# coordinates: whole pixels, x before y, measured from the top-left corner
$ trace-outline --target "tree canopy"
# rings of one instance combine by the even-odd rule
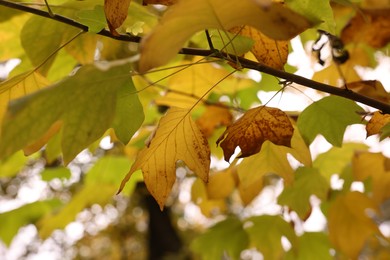
[[[17,64],[6,71],[0,84],[0,195],[0,240],[9,247],[22,228],[32,224],[38,235],[36,241],[55,240],[57,230],[65,230],[75,223],[82,223],[84,232],[67,247],[78,248],[71,257],[108,257],[112,259],[147,256],[146,249],[135,251],[135,243],[146,244],[146,238],[135,234],[149,232],[149,256],[158,259],[167,252],[155,248],[154,236],[165,236],[164,250],[177,253],[176,257],[210,259],[244,259],[258,253],[266,259],[390,258],[389,208],[390,190],[390,84],[388,77],[390,70],[390,2],[378,0],[327,0],[321,1],[281,0],[82,0],[0,0],[0,60],[4,67]],[[88,229],[99,217],[105,215],[107,225]],[[274,210],[269,211],[261,198],[269,199]],[[31,195],[22,197],[27,187],[31,187]],[[187,215],[194,211],[200,213],[193,219]],[[27,255],[35,251],[30,248],[23,254]]]

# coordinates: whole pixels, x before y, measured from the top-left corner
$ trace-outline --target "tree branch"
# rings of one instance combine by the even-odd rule
[[[294,74],[272,68],[263,64],[230,54],[221,52],[220,54],[221,58],[234,61],[238,60],[242,68],[250,69],[265,73],[292,82],[327,93],[339,96],[356,101],[380,110],[386,114],[390,114],[390,105],[346,89],[336,87],[311,80]],[[45,11],[21,4],[4,0],[0,0],[0,5],[26,12],[57,21],[80,29],[86,32],[88,31],[88,27],[74,20],[56,14],[52,15]],[[141,37],[135,36],[128,34],[122,34],[117,36],[113,35],[107,30],[103,30],[98,33],[100,35],[118,40],[138,43],[141,41]],[[192,48],[182,48],[178,53],[183,54],[207,57],[208,56],[215,56],[215,51],[213,50],[198,49]]]

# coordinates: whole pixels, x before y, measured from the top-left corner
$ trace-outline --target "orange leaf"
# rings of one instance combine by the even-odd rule
[[[251,51],[259,62],[271,67],[282,70],[287,61],[288,53],[288,41],[278,41],[270,38],[265,35],[261,32],[255,28],[248,26],[242,27],[235,27],[230,31],[233,33],[237,33],[243,36],[251,37],[255,42],[251,50]]]
[[[181,160],[187,165],[189,169],[196,173],[204,182],[208,182],[208,178],[210,163],[210,152],[208,143],[195,123],[192,119],[188,110],[172,107],[160,121],[155,134],[148,146],[140,151],[135,162],[131,167],[130,171],[122,181],[119,192],[123,189],[126,183],[137,169],[142,169],[145,183],[148,189],[159,205],[162,209],[176,179],[176,161]]]
[[[385,46],[390,40],[390,18],[389,20],[390,9],[372,9],[374,10],[363,9],[355,15],[343,29],[341,33],[341,39],[345,44],[353,42],[363,42],[375,48],[380,48]]]
[[[205,111],[202,115],[196,122],[206,138],[210,137],[213,134],[214,130],[221,126],[227,126],[231,124],[233,119],[233,117],[228,109],[224,107],[214,106],[207,106]]]
[[[222,135],[217,141],[217,145],[221,142],[221,146],[224,151],[225,160],[228,161],[238,145],[241,149],[241,157],[246,157],[259,152],[263,143],[268,140],[277,145],[291,146],[291,140],[294,130],[288,116],[284,112],[279,109],[263,106],[255,108],[248,111],[239,119],[234,123],[228,127]]]
[[[355,92],[372,98],[383,102],[388,103],[390,102],[390,95],[385,89],[380,81],[374,80],[366,80],[364,81],[359,81],[348,83],[347,84],[348,89],[349,89]]]
[[[115,35],[119,35],[116,31],[116,29],[120,27],[126,19],[128,14],[128,10],[130,3],[131,0],[105,0],[104,5],[104,9],[109,28],[112,34]]]
[[[369,121],[366,126],[367,136],[368,137],[372,135],[379,134],[381,133],[381,129],[387,124],[390,123],[390,114],[383,114],[378,111],[376,111],[373,115]]]

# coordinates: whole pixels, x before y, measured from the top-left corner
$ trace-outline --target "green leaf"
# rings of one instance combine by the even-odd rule
[[[17,233],[19,229],[24,226],[29,224],[34,223],[45,214],[58,207],[62,204],[59,200],[49,200],[47,201],[40,201],[24,205],[16,209],[6,212],[0,214],[0,221],[1,225],[0,232],[0,238],[6,245],[10,245],[13,238]]]
[[[23,13],[18,11],[14,11],[9,8],[0,5],[0,37],[1,41],[0,56],[1,61],[7,60],[12,58],[16,58],[21,57],[24,51],[22,47],[20,41],[16,40],[20,37],[21,30],[25,22],[30,18],[31,14]],[[6,18],[8,20],[2,20]],[[23,15],[16,15],[21,14]]]
[[[116,115],[117,98],[119,89],[126,87],[136,96],[129,72],[129,65],[125,64],[103,70],[91,65],[81,67],[78,72],[53,86],[17,100],[10,105],[9,110],[5,117],[2,128],[2,136],[0,146],[0,157],[5,157],[26,146],[35,142],[48,132],[49,128],[59,121],[62,125],[62,139],[61,143],[65,163],[70,162],[77,154],[103,135],[111,126]],[[133,131],[138,125],[143,114],[139,113],[140,109],[126,111],[132,116],[134,125],[127,131]],[[135,108],[141,104],[134,103]]]
[[[25,163],[27,162],[28,158],[24,155],[22,151],[19,151],[8,158],[1,161],[0,164],[0,177],[12,177],[16,175],[21,170],[25,167]]]
[[[319,25],[316,28],[324,30],[334,35],[335,34],[336,24],[334,19],[333,12],[329,0],[314,1],[308,0],[286,0],[285,2],[288,7],[312,21],[318,21]]]
[[[114,120],[112,125],[116,135],[122,143],[127,144],[135,133],[141,126],[145,118],[142,105],[139,100],[137,95],[135,93],[135,86],[129,87],[128,85],[124,85],[119,88],[117,96],[116,112]]]
[[[281,243],[281,238],[286,237],[292,245],[294,247],[296,244],[296,236],[294,231],[291,225],[285,221],[282,217],[278,216],[263,215],[249,218],[244,225],[250,226],[245,229],[249,236],[251,245],[254,245],[263,255],[265,259],[282,259],[285,254],[284,250]]]
[[[101,5],[96,5],[93,10],[82,10],[78,12],[77,12],[76,16],[79,18],[79,22],[89,27],[89,32],[97,33],[99,32],[106,27],[107,24],[104,11],[104,7]]]
[[[39,73],[32,71],[28,71],[0,83],[0,123],[2,120],[5,112],[10,101],[24,96],[32,93],[49,85],[49,81]]]
[[[214,29],[210,29],[209,32],[214,48],[225,52],[232,53],[239,56],[244,54],[251,50],[254,43],[254,40],[248,37],[237,35],[227,32],[222,32]],[[207,39],[204,32],[199,32],[192,38],[192,42],[193,42],[200,48],[208,49],[209,47]]]
[[[330,254],[331,245],[328,237],[325,233],[321,232],[305,232],[302,236],[298,237],[298,246],[296,250],[290,250],[287,254],[286,260],[310,260],[314,259],[319,260],[330,260],[334,258]]]
[[[357,143],[344,143],[342,147],[333,147],[328,151],[317,156],[313,163],[313,167],[318,169],[323,176],[329,180],[333,174],[340,174],[346,165],[351,162],[353,154],[357,151],[365,151],[369,148],[365,144]]]
[[[56,213],[53,213],[40,220],[38,224],[40,237],[47,238],[56,229],[64,228],[69,223],[75,219],[76,215],[84,209],[95,204],[104,205],[111,201],[116,192],[123,177],[129,170],[131,165],[129,160],[125,157],[106,156],[100,159],[86,174],[85,183],[82,187],[63,208]],[[142,180],[142,176],[139,171],[137,175],[135,173],[124,189],[126,194],[130,194],[138,181]]]
[[[328,96],[308,106],[301,114],[298,119],[297,125],[306,143],[310,144],[318,134],[322,134],[328,142],[335,146],[341,147],[345,130],[348,125],[362,123],[362,121],[359,112],[364,112],[364,110],[354,102],[350,100],[336,96]]]
[[[207,230],[207,232],[195,238],[191,244],[191,249],[197,253],[201,256],[203,260],[223,259],[226,252],[232,259],[240,259],[240,252],[247,248],[248,244],[248,236],[243,229],[241,221],[236,218],[229,217],[225,220],[218,223],[212,227]]]
[[[45,75],[47,74],[54,61],[56,55],[53,56],[46,61],[48,57],[56,52],[60,47],[64,40],[69,40],[64,38],[64,35],[75,35],[80,32],[80,30],[47,18],[36,16],[32,16],[25,24],[21,33],[21,42],[23,47],[33,66],[36,67],[43,65],[39,68],[39,72]],[[45,61],[45,64],[41,64]]]
[[[382,127],[380,131],[381,131],[380,138],[381,141],[388,137],[390,137],[390,123],[386,124],[386,125]]]
[[[54,168],[48,168],[44,169],[41,173],[41,176],[42,180],[46,181],[50,181],[57,178],[60,179],[68,179],[71,177],[71,173],[69,169],[65,167],[56,167]]]
[[[295,180],[292,186],[285,187],[278,199],[278,203],[282,205],[287,205],[290,209],[295,211],[301,219],[306,219],[311,211],[310,198],[311,195],[316,195],[319,199],[324,200],[326,199],[329,188],[329,184],[327,180],[321,175],[317,169],[313,168],[301,167],[296,170],[295,175]]]

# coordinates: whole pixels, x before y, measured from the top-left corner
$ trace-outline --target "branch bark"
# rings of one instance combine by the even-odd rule
[[[192,55],[207,57],[213,57],[214,56],[234,61],[238,60],[242,68],[250,69],[265,73],[285,80],[289,82],[293,82],[312,89],[339,96],[364,104],[382,111],[383,113],[390,114],[390,105],[346,89],[336,87],[318,82],[290,73],[272,68],[263,64],[230,54],[224,53],[223,52],[217,53],[213,50],[190,48],[182,48],[179,53],[181,54]],[[5,0],[0,0],[0,5],[14,9],[48,18],[80,29],[86,32],[88,31],[88,27],[71,19],[57,14],[51,15],[48,12],[25,5]],[[140,37],[127,34],[122,34],[117,36],[113,35],[107,30],[104,29],[97,34],[118,40],[138,43],[143,39]]]

